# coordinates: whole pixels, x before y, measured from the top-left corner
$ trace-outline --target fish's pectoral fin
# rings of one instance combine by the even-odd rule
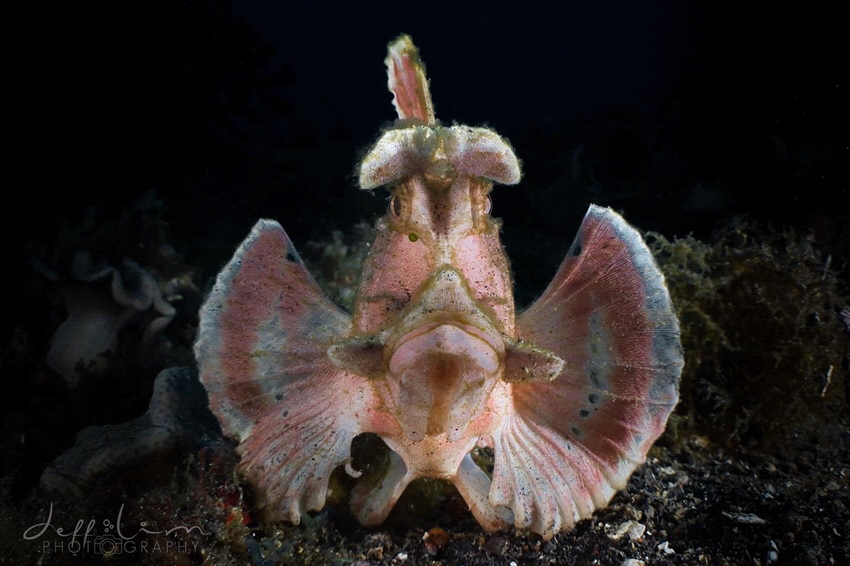
[[[338,367],[367,378],[378,378],[383,375],[384,365],[384,346],[377,337],[356,336],[333,345],[328,350],[328,356],[334,363]]]
[[[509,403],[499,427],[492,435],[496,455],[490,503],[513,509],[515,525],[550,537],[606,504],[617,490],[622,489],[636,466],[644,461],[648,450],[662,432],[678,397],[678,382],[683,363],[678,324],[661,272],[638,232],[613,211],[591,205],[568,255],[547,290],[517,321],[518,334],[523,343],[552,354],[565,363],[558,376],[551,381],[504,378],[510,385]]]
[[[242,460],[239,469],[254,487],[268,517],[272,519],[285,519],[297,524],[303,512],[323,509],[327,496],[329,479],[335,468],[345,465],[349,474],[358,474],[351,467],[351,441],[361,430],[358,412],[364,410],[369,394],[365,391],[357,391],[359,377],[330,371],[325,379],[319,378],[309,385],[292,387],[278,411],[270,412],[253,426],[251,433],[237,448]]]
[[[239,469],[255,487],[268,516],[298,522],[304,511],[321,509],[325,503],[328,481],[334,468],[349,463],[351,441],[361,430],[366,413],[377,404],[369,381],[337,367],[326,354],[329,347],[347,335],[351,326],[349,316],[327,299],[310,276],[286,234],[277,222],[261,219],[220,274],[213,289],[201,310],[199,332],[195,348],[201,379],[208,392],[211,410],[216,414],[226,435],[240,441],[237,450],[243,458]]]

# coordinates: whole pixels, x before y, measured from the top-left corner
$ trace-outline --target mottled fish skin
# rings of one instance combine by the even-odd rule
[[[268,518],[299,522],[302,513],[324,507],[331,471],[343,464],[352,476],[350,443],[359,433],[377,433],[391,449],[390,463],[383,477],[359,480],[352,495],[351,509],[365,526],[382,523],[410,481],[424,476],[452,481],[483,528],[492,532],[512,525],[550,538],[606,504],[645,457],[675,405],[683,361],[678,326],[663,277],[639,233],[612,210],[591,205],[568,254],[548,289],[527,311],[516,317],[508,259],[499,241],[500,223],[489,215],[492,184],[519,183],[521,166],[509,144],[492,130],[456,125],[447,128],[436,121],[425,69],[409,36],[401,36],[389,45],[388,78],[399,120],[382,135],[362,160],[359,181],[364,190],[386,185],[392,193],[388,214],[377,222],[375,241],[364,264],[353,312],[349,315],[330,302],[313,281],[279,223],[261,219],[221,273],[201,312],[195,353],[212,408],[226,434],[239,442],[240,471],[256,491]],[[473,462],[469,453],[479,441],[493,445],[496,456],[492,479]]]

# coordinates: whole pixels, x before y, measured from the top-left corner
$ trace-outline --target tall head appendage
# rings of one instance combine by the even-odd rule
[[[520,165],[510,145],[492,130],[458,125],[444,127],[436,121],[424,67],[409,36],[403,35],[390,44],[386,62],[391,90],[399,118],[394,126],[383,134],[362,160],[359,176],[360,187],[367,190],[386,185],[392,193],[388,215],[378,223],[376,241],[366,273],[382,274],[393,273],[392,280],[365,281],[361,288],[362,308],[354,314],[359,328],[365,332],[374,332],[392,322],[376,311],[393,314],[406,307],[412,295],[442,266],[453,266],[471,286],[475,298],[497,309],[495,315],[505,332],[513,333],[513,305],[495,305],[512,295],[507,260],[498,242],[499,224],[489,216],[490,204],[488,195],[494,183],[515,184],[520,180]],[[374,313],[367,305],[379,303]]]

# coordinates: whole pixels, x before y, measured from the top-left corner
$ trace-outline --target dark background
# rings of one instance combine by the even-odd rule
[[[390,3],[218,2],[159,3],[105,8],[59,7],[20,21],[33,32],[16,47],[26,75],[8,85],[24,108],[9,108],[9,119],[25,128],[13,138],[24,174],[8,188],[23,200],[5,226],[11,239],[39,239],[56,216],[75,220],[89,206],[118,207],[152,189],[165,206],[172,237],[185,253],[202,253],[203,242],[221,238],[234,247],[258,217],[278,218],[298,246],[384,212],[386,192],[359,193],[353,176],[358,158],[394,116],[383,63],[387,43],[401,32],[411,34],[426,63],[438,119],[492,127],[510,140],[524,165],[523,183],[494,191],[494,215],[504,220],[505,240],[515,267],[542,242],[559,241],[567,248],[588,201],[615,207],[640,228],[706,238],[734,212],[807,227],[827,224],[830,240],[846,221],[848,142],[846,123],[846,34],[842,29],[847,6],[780,8],[750,13],[723,4],[666,2]],[[542,286],[558,261],[547,257],[548,274],[528,284]]]

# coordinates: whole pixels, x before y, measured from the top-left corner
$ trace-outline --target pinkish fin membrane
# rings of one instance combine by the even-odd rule
[[[349,463],[351,439],[361,432],[359,423],[373,394],[365,379],[337,368],[326,356],[329,345],[349,332],[350,318],[327,299],[313,281],[279,223],[261,219],[220,274],[211,293],[201,310],[199,336],[194,350],[200,366],[200,378],[209,392],[210,406],[228,436],[238,439],[242,473],[251,481],[270,516],[298,523],[302,512],[321,509],[325,503],[328,480],[335,467]]]
[[[388,69],[388,86],[394,97],[393,101],[400,119],[417,121],[426,124],[434,124],[436,120],[425,70],[417,49],[408,35],[402,35],[388,45],[388,56],[385,61]]]
[[[564,369],[554,381],[527,381],[510,376],[512,409],[493,436],[496,458],[490,503],[513,508],[515,526],[530,529],[548,538],[605,505],[645,457],[646,452],[663,430],[668,416],[677,402],[677,386],[682,364],[679,330],[663,277],[639,233],[611,210],[591,205],[569,253],[545,293],[517,321],[519,338],[554,354],[564,361]]]

